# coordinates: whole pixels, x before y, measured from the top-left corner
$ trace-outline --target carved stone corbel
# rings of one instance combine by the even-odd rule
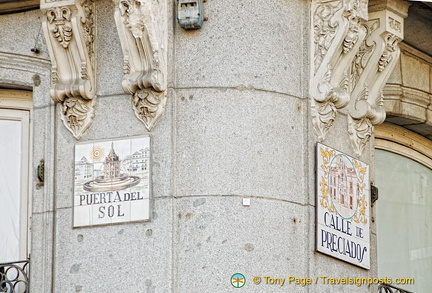
[[[115,18],[124,56],[124,76],[122,85],[125,92],[132,95],[132,102],[135,114],[145,125],[150,132],[164,111],[167,99],[166,93],[167,87],[167,66],[166,62],[167,58],[167,12],[166,1],[152,0],[113,0],[116,5]]]
[[[43,28],[52,65],[52,79],[51,96],[53,100],[61,105],[61,119],[68,130],[72,132],[76,139],[80,139],[85,130],[91,125],[94,117],[95,91],[94,58],[93,42],[94,38],[94,5],[93,0],[41,0],[40,7],[45,15],[43,19]]]
[[[403,38],[403,25],[404,19],[407,15],[408,6],[405,1],[397,0],[386,0],[382,1],[370,0],[370,8],[369,21],[364,24],[367,29],[367,35],[353,61],[350,72],[351,78],[354,88],[351,94],[351,100],[348,107],[349,111],[349,118],[348,129],[351,143],[357,156],[361,155],[365,146],[368,142],[373,133],[373,126],[384,122],[386,116],[383,106],[383,96],[382,91],[400,55],[400,51],[398,44]]]
[[[352,89],[349,78],[348,71],[357,51],[366,35],[366,31],[362,23],[367,20],[367,0],[314,0],[312,6],[313,38],[314,36],[312,74],[310,86],[310,94],[312,98],[312,116],[314,128],[319,141],[323,141],[336,116],[337,110],[344,107],[348,104],[350,97],[350,93]]]

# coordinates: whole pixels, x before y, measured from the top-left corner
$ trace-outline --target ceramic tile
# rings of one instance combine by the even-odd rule
[[[112,223],[128,222],[131,221],[131,210],[132,202],[130,201],[123,201],[121,202],[117,202],[108,206],[107,210],[108,212],[108,217],[112,217]]]
[[[74,227],[85,226],[89,224],[87,223],[91,223],[92,212],[90,207],[88,206],[75,206],[74,209],[73,221],[73,225]]]
[[[145,199],[138,201],[134,202],[131,206],[130,213],[130,220],[132,221],[147,220],[150,218],[150,199],[146,198]]]
[[[321,151],[322,150],[324,149],[325,151],[326,146],[323,145],[318,143],[315,150],[316,152],[316,166],[317,170],[323,170],[323,168],[324,160]]]
[[[135,205],[141,206],[140,202],[150,197],[149,175],[150,137],[138,137],[132,138],[105,140],[76,145],[76,154],[81,160],[76,166],[77,173],[80,177],[75,182],[75,189],[74,206],[79,206],[83,210],[85,205],[91,212],[87,225],[98,225],[131,221],[131,207]],[[137,219],[137,215],[134,220],[143,220],[149,217]]]
[[[329,147],[318,145],[317,161],[319,165],[317,172],[317,246],[318,250],[324,253],[362,267],[369,268],[370,264],[369,258],[370,242],[369,236],[370,230],[369,217],[370,213],[369,178],[369,167],[364,163]],[[345,246],[351,246],[346,249],[353,249],[359,245],[367,250],[367,257],[356,260],[356,256],[345,254]]]
[[[113,215],[115,214],[115,210],[114,206],[106,204],[98,204],[94,205],[91,205],[90,208],[92,212],[92,214],[89,225],[99,225],[108,224],[112,223],[112,217],[108,216],[110,215],[108,214]]]

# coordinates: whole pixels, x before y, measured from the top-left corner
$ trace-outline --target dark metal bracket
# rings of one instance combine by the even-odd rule
[[[37,177],[39,181],[36,185],[37,187],[41,187],[44,186],[44,160],[42,159],[37,167]]]
[[[377,201],[379,197],[378,192],[378,188],[372,184],[371,185],[371,203],[372,205]]]

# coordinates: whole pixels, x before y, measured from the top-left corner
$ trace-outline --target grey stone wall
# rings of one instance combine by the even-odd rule
[[[33,189],[31,292],[230,292],[236,290],[229,284],[232,273],[242,273],[247,277],[246,292],[364,292],[368,287],[325,285],[298,286],[253,285],[251,276],[295,277],[366,277],[375,275],[375,267],[367,271],[315,252],[315,137],[310,119],[308,95],[310,30],[309,26],[310,2],[302,0],[238,1],[221,0],[204,3],[207,20],[199,31],[183,31],[175,21],[174,1],[169,1],[168,101],[166,111],[152,132],[152,186],[151,221],[72,229],[74,165],[74,146],[77,142],[60,121],[59,107],[49,98],[50,68],[46,45],[41,34],[36,41],[42,53],[35,55],[30,51],[40,30],[41,12],[36,11],[0,16],[1,35],[0,58],[11,61],[10,65],[0,64],[0,85],[33,89],[33,171],[41,158],[46,161],[46,181],[43,187]],[[148,133],[144,126],[134,115],[129,95],[124,94],[121,87],[123,61],[121,48],[113,16],[114,6],[113,2],[98,0],[96,4],[96,58],[97,100],[95,117],[92,125],[80,141],[134,136]],[[344,115],[339,115],[325,143],[351,154]],[[360,159],[371,163],[370,147]],[[242,205],[242,198],[251,198],[250,208]]]

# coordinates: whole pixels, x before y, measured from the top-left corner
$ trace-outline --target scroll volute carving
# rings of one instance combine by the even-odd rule
[[[94,115],[95,93],[94,56],[93,44],[94,36],[94,5],[93,0],[69,0],[59,1],[41,0],[40,6],[45,15],[43,21],[43,27],[52,65],[52,84],[50,93],[53,100],[61,105],[61,119],[68,130],[72,132],[75,138],[80,139],[85,130],[91,125]]]
[[[312,13],[314,43],[313,48],[313,74],[310,86],[310,94],[312,98],[312,112],[313,124],[319,141],[324,140],[329,129],[332,125],[337,113],[337,109],[343,108],[349,103],[351,88],[348,72],[351,63],[355,56],[357,51],[366,35],[366,30],[362,24],[367,18],[367,0],[313,0]]]
[[[167,66],[166,62],[167,56],[167,12],[166,1],[162,0],[113,0],[116,5],[115,18],[124,57],[124,76],[122,85],[125,92],[132,95],[132,103],[136,115],[145,125],[150,132],[163,113],[166,105],[167,73]]]
[[[393,7],[401,7],[400,4],[404,1],[388,0],[383,2],[387,2],[387,6],[381,7],[369,14],[369,21],[364,25],[367,29],[367,36],[361,46],[351,67],[351,75],[354,86],[351,96],[351,100],[349,106],[349,118],[348,131],[350,135],[351,143],[357,156],[360,156],[373,133],[373,126],[384,122],[386,115],[383,106],[383,98],[382,91],[400,55],[400,51],[398,44],[403,38],[403,22],[407,12],[408,7],[405,3],[403,11],[391,9],[393,4],[398,3],[399,5]]]

